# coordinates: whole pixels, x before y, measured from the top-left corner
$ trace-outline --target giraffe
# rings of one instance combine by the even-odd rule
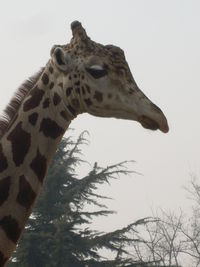
[[[162,111],[146,97],[136,84],[126,61],[123,50],[113,45],[102,45],[91,40],[80,22],[76,21],[71,23],[72,40],[66,45],[55,45],[51,50],[51,56],[45,67],[22,84],[6,108],[0,121],[0,267],[5,266],[9,258],[14,250],[29,217],[36,199],[42,187],[49,164],[63,135],[74,118],[83,113],[88,113],[98,117],[112,117],[137,121],[145,128],[152,130],[159,130],[165,133],[169,131],[167,120]]]

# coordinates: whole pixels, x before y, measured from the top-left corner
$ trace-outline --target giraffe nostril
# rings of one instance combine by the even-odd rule
[[[161,109],[153,103],[152,104],[152,109],[157,112],[162,113]]]

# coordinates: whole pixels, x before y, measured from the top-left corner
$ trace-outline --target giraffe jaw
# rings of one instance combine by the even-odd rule
[[[92,115],[99,117],[110,117],[114,118],[119,119],[131,120],[139,122],[145,129],[154,130],[152,131],[159,130],[164,133],[168,133],[169,129],[168,123],[166,118],[162,111],[158,108],[157,107],[157,112],[155,111],[151,113],[151,115],[150,116],[148,112],[147,115],[143,115],[145,114],[140,115],[136,114],[136,112],[132,110],[108,109],[103,113],[100,111],[96,109],[90,109],[89,113]],[[156,106],[154,104],[154,110]]]

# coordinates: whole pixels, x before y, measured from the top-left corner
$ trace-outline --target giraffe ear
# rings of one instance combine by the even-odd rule
[[[54,62],[59,69],[63,71],[68,71],[70,67],[72,61],[71,56],[67,54],[68,55],[66,55],[61,47],[56,47],[53,52],[52,54],[52,58]]]

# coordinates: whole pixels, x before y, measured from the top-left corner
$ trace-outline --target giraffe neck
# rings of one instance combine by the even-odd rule
[[[78,113],[76,109],[78,99],[71,101],[71,97],[67,103],[63,101],[62,93],[66,90],[63,90],[63,82],[56,79],[57,75],[56,70],[48,63],[38,81],[30,91],[21,104],[17,113],[12,123],[7,131],[0,140],[0,267],[5,265],[8,259],[11,255],[24,228],[27,220],[32,210],[33,205],[40,191],[50,162],[64,133],[68,127],[71,121]],[[71,85],[69,80],[69,87]]]

